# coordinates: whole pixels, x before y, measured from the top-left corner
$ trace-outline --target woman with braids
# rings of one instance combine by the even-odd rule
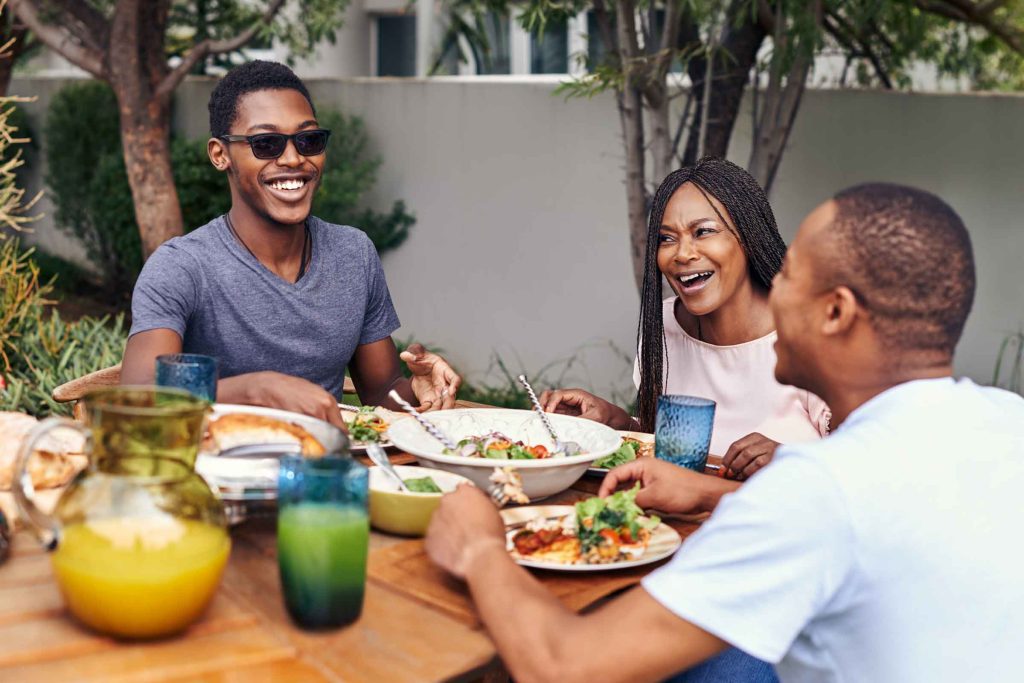
[[[541,400],[546,411],[584,416],[617,428],[653,432],[658,397],[663,394],[686,394],[714,399],[717,405],[710,451],[724,456],[728,476],[742,481],[769,462],[778,443],[812,440],[827,433],[829,413],[823,402],[809,392],[780,384],[774,378],[776,333],[768,299],[772,280],[780,268],[786,250],[764,191],[745,170],[723,159],[705,158],[693,166],[680,169],[668,175],[656,192],[650,216],[638,337],[638,355],[634,376],[638,389],[638,417],[580,388],[546,391]],[[666,279],[675,296],[662,300],[662,277]]]

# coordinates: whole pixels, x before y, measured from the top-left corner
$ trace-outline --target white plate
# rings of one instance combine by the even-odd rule
[[[200,451],[196,461],[195,470],[227,501],[274,500],[276,496],[279,461],[275,458],[219,458],[217,452]],[[342,431],[329,423],[306,415],[277,409],[255,406],[215,403],[208,419],[214,419],[223,415],[241,413],[262,416],[294,424],[303,428],[321,443],[328,452],[344,449],[349,441]]]
[[[491,486],[489,478],[496,467],[512,467],[521,475],[525,495],[533,500],[551,496],[565,490],[582,477],[590,463],[616,450],[622,443],[616,431],[605,425],[586,419],[552,413],[549,418],[561,440],[577,442],[584,449],[581,455],[525,460],[499,460],[445,454],[443,445],[424,430],[419,423],[411,419],[397,421],[389,428],[389,435],[395,446],[415,456],[421,465],[451,471],[466,477],[485,490]],[[424,417],[456,442],[471,436],[485,435],[497,431],[512,439],[533,446],[542,445],[552,451],[552,441],[538,415],[532,411],[505,409],[453,409],[428,413]]]
[[[671,556],[680,546],[682,541],[677,532],[664,523],[660,523],[653,531],[649,542],[642,555],[637,559],[607,564],[565,564],[526,559],[512,555],[515,562],[522,566],[548,570],[574,572],[587,572],[615,570],[641,566],[657,562]],[[563,505],[550,505],[546,506],[533,506],[504,509],[500,513],[506,526],[524,522],[538,518],[553,518],[564,517],[575,513],[575,506]],[[512,537],[522,528],[506,531],[506,543],[511,555]]]
[[[655,439],[653,434],[631,431],[619,430],[618,433],[623,438],[630,438],[635,439],[644,443],[648,443],[653,444]],[[608,468],[594,467],[587,468],[587,474],[597,475],[602,477],[610,471]]]

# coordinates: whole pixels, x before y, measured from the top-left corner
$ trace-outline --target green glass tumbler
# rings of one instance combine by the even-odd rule
[[[355,622],[361,614],[364,595],[369,537],[368,492],[368,469],[346,456],[330,455],[315,459],[292,456],[282,458],[279,478],[278,555],[281,585],[287,609],[294,622],[302,628],[313,629],[335,628]]]

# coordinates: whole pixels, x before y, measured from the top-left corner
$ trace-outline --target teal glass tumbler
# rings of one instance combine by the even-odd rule
[[[216,401],[218,374],[218,363],[215,357],[199,354],[180,353],[159,355],[156,359],[156,385],[164,387],[173,387],[183,389],[202,399],[212,403]]]
[[[306,629],[326,629],[347,625],[359,619],[363,605],[369,537],[368,492],[368,469],[349,457],[344,455],[329,455],[316,459],[290,456],[282,457],[279,476],[277,533],[280,581],[287,610],[296,624]]]
[[[665,395],[659,396],[655,426],[655,456],[659,459],[699,472],[704,473],[712,434],[716,404],[713,400],[697,397],[681,395]]]

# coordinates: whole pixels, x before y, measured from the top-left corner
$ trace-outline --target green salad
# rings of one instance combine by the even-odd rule
[[[375,406],[361,406],[349,427],[349,435],[354,441],[376,443],[382,441],[384,433],[388,427],[387,422],[374,412]]]
[[[618,450],[594,462],[591,466],[597,468],[611,469],[617,466],[636,459],[639,442],[631,440],[624,440]]]
[[[642,509],[634,502],[641,485],[638,481],[631,489],[617,492],[606,498],[595,497],[578,502],[575,506],[577,527],[577,535],[581,544],[581,552],[585,555],[593,548],[604,545],[617,545],[623,543],[636,543],[660,524],[660,518],[655,516],[645,517]]]
[[[403,481],[410,492],[423,493],[442,493],[442,490],[430,476],[420,478],[404,479]]]

